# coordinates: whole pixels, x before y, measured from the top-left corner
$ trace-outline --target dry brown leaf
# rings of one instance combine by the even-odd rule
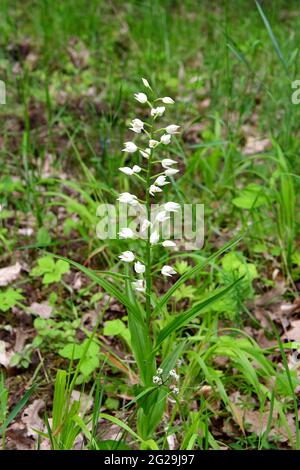
[[[288,340],[293,341],[300,341],[300,320],[295,320],[291,322],[292,327],[290,328],[292,329],[287,330],[284,336],[288,338]]]
[[[271,144],[270,140],[267,138],[263,139],[259,139],[255,137],[251,136],[249,136],[246,141],[246,144],[244,148],[243,153],[246,155],[250,155],[260,153],[264,151],[269,148],[270,148]]]
[[[19,262],[16,262],[16,264],[0,269],[0,286],[5,286],[9,284],[11,282],[17,279],[19,275],[21,270],[21,266]]]
[[[39,413],[45,406],[45,401],[41,399],[37,399],[23,411],[22,416],[22,421],[26,426],[27,431],[26,434],[29,437],[37,438],[38,436],[37,430],[44,431],[44,424],[42,419],[40,418]]]
[[[6,346],[9,344],[4,341],[0,341],[0,365],[1,365],[6,368],[10,367],[9,366],[10,361],[14,353],[13,351],[6,352]]]
[[[88,396],[88,395],[76,390],[73,390],[71,394],[71,402],[77,401],[80,402],[80,410],[81,414],[83,412],[85,413],[91,409],[93,405],[93,399]]]
[[[42,318],[46,319],[50,318],[53,308],[46,302],[39,303],[35,302],[33,302],[30,306],[29,308],[30,312]]]

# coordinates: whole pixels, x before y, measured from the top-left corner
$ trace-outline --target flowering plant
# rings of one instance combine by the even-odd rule
[[[145,439],[150,436],[161,420],[167,395],[171,393],[175,396],[179,394],[179,376],[174,368],[176,365],[185,345],[183,340],[173,347],[165,349],[168,353],[157,369],[156,362],[156,354],[161,343],[179,328],[196,316],[203,306],[213,301],[228,290],[227,288],[170,321],[167,315],[161,315],[165,310],[165,305],[176,290],[188,277],[198,272],[208,261],[193,268],[178,279],[164,296],[158,300],[153,292],[152,283],[155,246],[160,246],[165,249],[176,248],[176,243],[172,240],[161,241],[159,226],[170,219],[170,215],[180,210],[180,205],[173,201],[166,201],[153,220],[151,209],[152,201],[169,189],[171,181],[168,179],[178,173],[177,161],[163,155],[181,127],[177,124],[161,125],[157,124],[166,113],[166,107],[175,103],[171,97],[156,97],[148,81],[143,78],[142,80],[148,94],[141,92],[135,94],[135,100],[149,108],[149,118],[146,122],[138,118],[132,120],[130,130],[144,139],[144,145],[131,141],[125,142],[123,151],[130,155],[138,153],[145,164],[120,167],[119,171],[127,176],[137,178],[143,183],[145,199],[140,199],[137,195],[126,192],[119,195],[118,199],[120,203],[136,207],[145,203],[146,212],[140,223],[140,234],[146,232],[145,244],[139,253],[129,250],[123,251],[118,258],[124,263],[126,274],[126,292],[129,303],[128,318],[132,349],[140,370],[141,384],[135,388],[139,406],[137,424],[140,435]],[[177,274],[173,266],[166,264],[160,267],[161,277],[170,278]],[[155,346],[153,342],[154,330],[152,324],[158,315],[162,316],[160,324],[166,323],[157,336]],[[120,239],[132,240],[136,237],[131,227],[122,227],[119,232]],[[210,258],[212,259],[229,247],[225,247]],[[161,103],[165,106],[156,106]]]
[[[229,292],[240,279],[236,280],[224,288],[215,291],[183,312],[169,313],[167,307],[168,302],[180,287],[190,278],[195,276],[208,266],[219,256],[239,242],[240,238],[233,240],[208,257],[203,259],[181,275],[164,294],[156,296],[153,278],[156,273],[158,264],[161,278],[169,279],[178,274],[171,264],[162,264],[159,257],[155,261],[155,255],[162,249],[167,250],[164,258],[168,259],[168,250],[181,248],[170,238],[162,240],[160,228],[174,215],[180,210],[180,205],[175,201],[170,200],[164,203],[154,217],[152,213],[152,202],[167,192],[171,185],[171,178],[178,173],[177,160],[164,155],[179,129],[178,124],[157,125],[166,111],[166,106],[173,105],[174,101],[171,97],[156,98],[147,79],[142,79],[144,85],[153,99],[149,99],[145,92],[135,93],[135,100],[149,108],[149,120],[132,119],[130,130],[146,141],[144,146],[132,141],[125,142],[123,151],[126,158],[140,157],[140,161],[118,168],[126,177],[135,178],[142,183],[144,199],[129,192],[122,192],[118,197],[119,204],[127,209],[145,208],[140,223],[139,238],[133,228],[127,225],[120,227],[118,235],[121,243],[126,244],[126,250],[118,253],[119,261],[124,264],[125,275],[109,272],[100,274],[74,261],[67,259],[71,266],[79,269],[125,307],[128,315],[128,326],[130,334],[130,346],[138,369],[139,383],[133,386],[135,398],[130,404],[137,404],[137,428],[140,439],[144,442],[150,438],[161,421],[165,409],[167,396],[171,394],[176,403],[182,399],[184,390],[180,385],[178,372],[180,357],[185,352],[189,339],[177,334],[205,308]],[[137,247],[137,237],[140,241]]]

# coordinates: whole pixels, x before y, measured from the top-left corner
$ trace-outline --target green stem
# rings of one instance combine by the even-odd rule
[[[151,290],[152,286],[151,275],[151,245],[150,243],[151,227],[148,227],[147,231],[146,254],[146,319],[148,327],[150,327],[151,309]],[[152,151],[149,157],[148,161],[146,183],[146,202],[147,218],[150,222],[151,214],[151,204],[150,195],[149,191],[151,183],[151,163],[153,151]]]

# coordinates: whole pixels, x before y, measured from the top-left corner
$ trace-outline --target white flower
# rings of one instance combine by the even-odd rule
[[[141,232],[145,232],[149,227],[152,227],[152,223],[149,220],[145,219],[142,223],[141,228]]]
[[[126,148],[122,149],[123,152],[132,153],[136,152],[138,148],[135,143],[131,142],[126,142],[124,143],[125,147]]]
[[[162,246],[166,248],[171,247],[175,247],[176,245],[176,243],[170,240],[164,240],[166,241],[162,242]]]
[[[168,97],[164,97],[160,99],[162,100],[161,101],[165,104],[174,104],[174,100],[172,98]]]
[[[158,192],[162,192],[162,189],[155,185],[151,185],[149,191],[149,192],[153,197],[154,195],[154,194]]]
[[[130,193],[126,192],[120,194],[119,198],[116,199],[122,203],[126,203],[134,206],[138,204],[137,196],[134,195]]]
[[[173,369],[169,371],[169,375],[172,377],[176,377],[177,375],[176,371],[177,370]]]
[[[142,81],[145,87],[151,89],[150,85],[147,79],[143,78],[142,77]]]
[[[147,102],[148,99],[146,94],[144,93],[135,93],[134,96],[136,100],[143,104]]]
[[[169,169],[165,170],[165,172],[164,172],[166,176],[172,176],[179,172],[179,170],[177,169],[171,168],[167,168]]]
[[[166,129],[165,129],[168,134],[174,134],[178,133],[177,130],[180,126],[172,124],[172,125],[167,126]]]
[[[141,263],[138,260],[134,265],[134,269],[136,273],[141,274],[145,272],[145,265]]]
[[[176,396],[177,395],[179,394],[179,388],[173,385],[171,385],[170,388]]]
[[[119,234],[120,238],[127,239],[135,238],[134,237],[134,232],[129,228],[122,228],[118,234]]]
[[[126,262],[130,262],[134,261],[135,258],[135,254],[134,256],[133,252],[129,251],[124,251],[126,252],[122,252],[120,256],[119,254],[119,258],[123,261]]]
[[[152,245],[157,243],[159,240],[159,233],[156,231],[155,231],[151,233],[150,238],[150,242]]]
[[[162,275],[165,276],[170,277],[174,274],[176,274],[176,272],[172,267],[168,265],[164,265],[162,269],[161,270]]]
[[[179,208],[180,210],[180,205],[178,203],[172,202],[168,202],[164,204],[164,209],[169,212],[177,212]]]
[[[163,371],[163,369],[162,368],[158,368],[156,373],[158,374],[156,375],[162,375]]]
[[[144,122],[137,118],[135,120],[134,118],[131,124],[132,127],[129,129],[136,133],[141,133],[144,127]]]
[[[171,139],[171,135],[169,134],[165,134],[163,135],[162,135],[160,140],[164,145],[168,145],[170,143]]]
[[[149,148],[144,149],[146,150],[140,150],[141,155],[145,158],[148,159],[150,155],[151,151],[151,149]]]
[[[155,219],[158,222],[163,222],[169,219],[170,218],[167,214],[167,212],[163,210],[163,211],[158,212]]]
[[[161,385],[162,383],[162,379],[158,376],[153,376],[153,377],[152,379],[154,384],[156,384]]]
[[[152,148],[156,147],[156,146],[160,143],[156,140],[151,139],[149,142],[149,147]]]
[[[138,281],[133,281],[132,284],[133,288],[137,291],[140,292],[145,292],[146,289],[145,282],[144,280],[136,280]]]
[[[171,166],[175,164],[176,164],[178,163],[174,160],[166,158],[167,159],[163,159],[161,162],[162,167],[167,169]]]
[[[161,175],[157,177],[154,183],[154,185],[161,186],[163,186],[168,184],[170,183],[166,181],[166,177],[165,175]]]
[[[163,106],[155,108],[153,108],[151,110],[151,116],[156,117],[161,116],[163,115],[165,111],[165,107]]]
[[[136,173],[140,173],[142,169],[140,166],[136,165],[134,165],[133,168],[133,172]]]
[[[120,171],[125,174],[130,176],[134,174],[135,173],[140,173],[141,169],[142,168],[137,165],[134,165],[133,168],[127,167],[120,167],[119,170]]]

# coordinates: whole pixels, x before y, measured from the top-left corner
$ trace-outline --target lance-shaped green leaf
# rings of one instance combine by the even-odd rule
[[[232,283],[228,286],[220,290],[213,295],[199,303],[193,307],[183,314],[178,314],[175,319],[170,322],[167,326],[162,329],[158,336],[156,344],[155,349],[162,343],[162,341],[175,331],[185,325],[190,321],[197,316],[200,311],[220,298],[233,289],[236,284],[239,283],[242,277]]]
[[[157,314],[160,310],[168,301],[172,296],[177,289],[188,279],[195,275],[199,272],[210,263],[217,258],[226,251],[232,248],[239,243],[242,237],[239,237],[231,241],[201,263],[198,264],[182,275],[176,282],[164,295],[156,305],[153,312],[153,315]]]

